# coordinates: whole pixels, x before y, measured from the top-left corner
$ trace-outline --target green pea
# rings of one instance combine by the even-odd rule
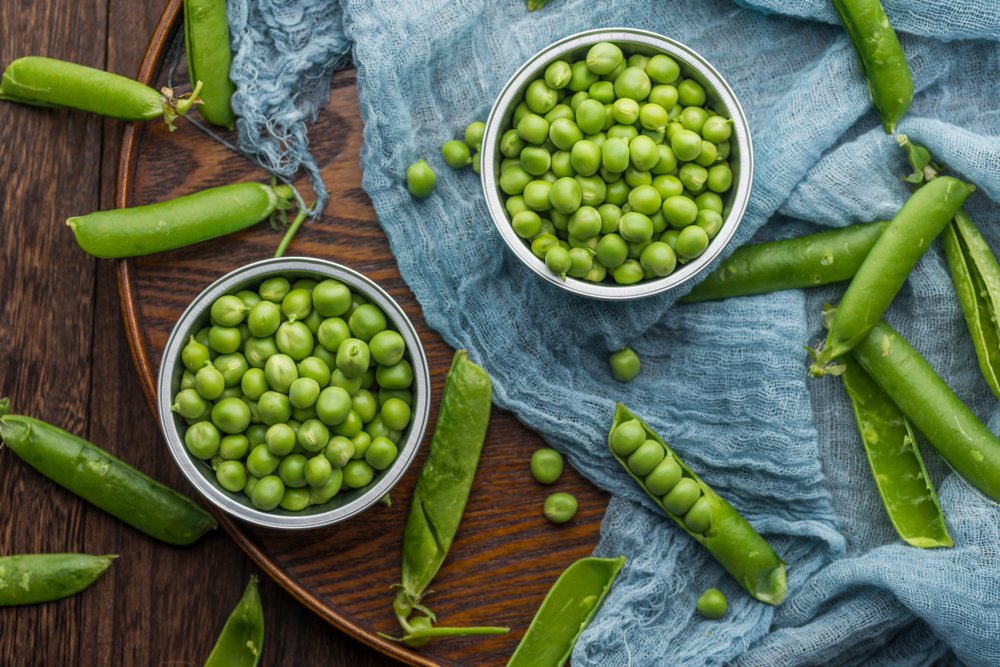
[[[529,239],[540,233],[542,221],[538,214],[532,211],[522,211],[514,216],[511,220],[512,227],[517,235],[522,238]]]
[[[601,217],[601,234],[607,234],[617,232],[619,227],[619,221],[622,215],[621,208],[613,204],[601,204],[597,209]]]
[[[614,93],[613,83],[609,81],[597,81],[591,85],[588,91],[590,98],[602,104],[613,103],[615,98]]]
[[[547,211],[552,208],[551,201],[551,192],[552,184],[545,180],[534,180],[527,184],[523,192],[523,199],[527,206],[533,211]]]
[[[369,348],[371,357],[376,363],[385,366],[391,366],[400,361],[404,356],[406,349],[406,345],[404,339],[397,331],[386,329],[375,334],[372,338],[369,344]]]
[[[669,224],[675,228],[685,228],[693,224],[696,220],[698,211],[697,206],[693,200],[688,197],[681,195],[668,197],[664,200],[661,209],[664,216]]]
[[[637,354],[629,347],[625,347],[611,354],[609,358],[609,365],[615,379],[621,382],[629,382],[637,376],[640,370],[640,360]]]
[[[602,150],[593,142],[586,140],[580,140],[573,145],[570,154],[571,163],[577,174],[584,176],[591,176],[597,173],[601,165],[602,157]]]
[[[454,140],[448,140],[441,147],[441,156],[446,165],[454,169],[459,169],[469,165],[472,161],[470,148],[464,141]]]
[[[580,189],[581,197],[581,206],[594,207],[603,203],[606,197],[607,187],[604,181],[598,176],[583,176],[579,175],[574,177]]]
[[[627,463],[629,470],[638,477],[644,477],[653,471],[665,458],[665,451],[661,445],[654,440],[646,440],[631,454],[628,456]]]
[[[680,74],[680,68],[676,60],[665,54],[657,54],[649,58],[645,66],[645,70],[651,79],[656,82],[662,84],[669,84],[676,80]]]
[[[646,489],[652,494],[659,497],[668,493],[677,483],[681,478],[683,474],[681,467],[673,456],[667,454],[663,460],[645,477],[644,484]]]
[[[257,424],[253,424],[246,430],[246,437],[251,448],[264,443],[266,438],[266,431],[268,427],[262,423]]]
[[[677,259],[675,252],[669,245],[660,241],[652,242],[642,250],[639,260],[643,268],[652,275],[658,277],[666,276],[673,272],[676,267]]]
[[[640,135],[631,140],[629,146],[630,160],[632,165],[636,170],[643,171],[649,170],[656,165],[659,160],[659,151],[655,142],[647,136]]]
[[[728,191],[732,185],[733,175],[730,168],[727,164],[723,163],[714,166],[708,170],[707,181],[707,185],[710,190],[717,193],[723,193]]]
[[[527,146],[521,152],[519,157],[521,168],[530,175],[537,176],[544,174],[550,169],[551,163],[551,154],[543,148],[535,146]]]
[[[515,129],[510,129],[503,134],[499,143],[499,147],[502,154],[509,158],[517,157],[526,144],[520,137]]]
[[[701,495],[701,490],[697,482],[693,479],[689,477],[683,477],[662,499],[663,506],[670,512],[675,515],[682,516],[693,506],[695,502]]]
[[[703,140],[702,145],[702,150],[698,157],[695,159],[695,163],[703,167],[709,167],[713,165],[717,162],[717,148],[715,144]]]
[[[518,137],[531,144],[540,145],[544,144],[549,135],[549,124],[543,117],[530,113],[521,118],[517,125],[517,133]]]
[[[624,240],[633,243],[642,242],[648,240],[652,237],[653,230],[652,223],[648,216],[638,212],[633,211],[623,215],[619,222],[619,233]],[[649,188],[654,194],[656,191]]]
[[[180,385],[180,390],[191,388],[193,389],[195,385],[195,375],[191,370],[185,369],[182,373]]]
[[[332,386],[324,389],[320,392],[315,405],[318,418],[324,423],[331,426],[335,426],[341,423],[346,419],[352,408],[352,399],[347,390],[339,386]]]
[[[619,266],[627,260],[628,246],[625,240],[617,234],[610,233],[603,236],[600,240],[595,251],[595,256],[602,265],[609,269],[613,269]]]
[[[596,75],[604,75],[609,74],[613,71],[623,62],[624,58],[622,51],[618,46],[609,42],[600,42],[595,44],[588,50],[585,61],[587,68]]]
[[[304,320],[312,310],[312,293],[304,289],[291,289],[281,302],[281,311],[289,321]]]
[[[630,192],[628,202],[634,212],[626,214],[622,217],[623,221],[627,216],[641,214],[647,217],[660,211],[661,205],[661,197],[658,191],[650,185],[642,185],[635,188]],[[631,240],[623,230],[622,234],[627,240]],[[623,225],[620,221],[620,229]]]
[[[522,211],[529,210],[529,209],[522,195],[515,195],[507,198],[505,202],[505,208],[510,215],[513,216]]]
[[[287,396],[276,391],[266,391],[258,400],[258,410],[263,423],[269,426],[275,424],[285,422],[290,418],[292,408]]]
[[[532,176],[519,166],[515,166],[502,171],[500,178],[498,182],[502,191],[506,194],[511,195],[521,194],[527,185],[532,180]]]
[[[239,398],[224,398],[215,404],[211,412],[211,420],[223,433],[232,434],[242,433],[249,425],[251,416],[249,408],[245,402]]]
[[[624,285],[629,285],[636,284],[643,280],[645,276],[644,270],[639,262],[634,259],[630,258],[625,260],[622,264],[612,270],[612,276],[617,284]]]
[[[309,356],[314,346],[314,336],[304,322],[283,322],[275,334],[275,343],[279,351],[286,354],[294,360],[299,361]]]
[[[712,116],[704,121],[701,132],[704,139],[714,144],[718,144],[728,140],[731,136],[732,132],[732,120],[724,118],[720,116]]]
[[[560,246],[554,246],[547,251],[544,261],[547,267],[554,273],[558,275],[564,280],[572,265],[568,250]]]
[[[578,182],[573,178],[564,177],[557,180],[552,186],[550,193],[550,200],[553,208],[560,212],[567,214],[571,214],[580,206],[582,197],[581,189]]]
[[[327,502],[335,496],[341,489],[343,482],[343,474],[340,469],[334,468],[327,481],[321,486],[310,489],[309,494],[310,503],[314,505],[321,505]]]
[[[384,424],[389,428],[395,430],[404,430],[409,423],[411,418],[411,410],[408,404],[397,398],[390,398],[382,404],[380,413]]]
[[[708,173],[705,168],[695,163],[686,163],[680,169],[677,176],[686,189],[692,192],[700,192],[704,187]]]
[[[576,142],[582,140],[584,134],[573,120],[566,118],[558,118],[551,123],[549,130],[549,138],[556,147],[562,150],[570,150]]]
[[[625,180],[609,181],[607,188],[606,202],[618,206],[622,206],[627,202],[627,198],[631,188]],[[602,171],[602,178],[608,181],[607,177]],[[614,175],[620,177],[621,173]]]
[[[336,366],[336,360],[335,351],[330,351],[323,346],[317,343],[314,347],[312,352],[312,356],[320,360],[331,372],[331,376],[330,380],[332,383],[332,374]]]
[[[685,515],[684,520],[686,527],[692,532],[700,534],[707,532],[710,527],[711,521],[711,508],[709,499],[703,495],[695,501],[695,502]]]
[[[419,198],[426,198],[432,193],[436,185],[437,178],[435,173],[425,160],[420,160],[408,166],[405,176],[408,190],[412,196]]]
[[[685,107],[679,117],[680,122],[686,129],[700,134],[703,126],[709,117],[709,112],[702,107],[692,106]]]
[[[534,255],[543,261],[547,253],[550,248],[559,244],[559,240],[553,233],[541,233],[532,240],[531,250]]]
[[[413,384],[413,374],[412,367],[404,358],[396,364],[389,366],[379,366],[376,371],[376,380],[379,386],[386,389],[407,389]]]
[[[279,505],[282,509],[292,512],[298,512],[307,508],[311,503],[311,496],[310,489],[302,488],[286,488]]]
[[[669,229],[661,234],[660,241],[665,243],[669,246],[676,252],[676,242],[680,232],[676,229]]]
[[[327,279],[317,284],[312,293],[313,308],[324,318],[335,317],[342,315],[351,307],[351,293],[346,284],[334,279]]]
[[[249,366],[256,369],[262,369],[266,366],[266,361],[272,356],[279,353],[273,337],[273,335],[265,338],[249,338],[244,344],[243,354],[246,359]]]
[[[569,151],[560,150],[552,154],[551,159],[551,169],[552,173],[556,178],[563,177],[570,177],[576,175],[576,172],[572,165],[571,155]]]
[[[351,439],[341,436],[335,436],[329,441],[324,450],[324,455],[334,468],[343,468],[353,457],[355,453],[355,446]]]
[[[255,447],[251,450],[247,458],[246,466],[251,475],[260,478],[271,474],[277,469],[280,462],[280,458],[274,454],[266,444],[262,444]]]
[[[705,618],[711,620],[715,620],[723,617],[728,612],[728,603],[724,594],[716,588],[710,588],[703,592],[699,597],[696,604],[697,611]]]
[[[289,401],[294,408],[305,409],[314,405],[320,392],[320,386],[318,382],[311,378],[297,378],[291,385],[289,389]]]
[[[677,86],[679,103],[683,106],[688,107],[688,106],[703,107],[706,101],[706,94],[704,88],[697,82],[691,79],[683,79]]]
[[[593,270],[594,261],[593,263],[594,250],[582,247],[573,247],[569,251],[571,265],[567,275],[576,278],[583,278]],[[590,240],[595,241],[595,248],[597,239],[594,238]]]
[[[246,484],[247,480],[247,475],[245,466],[240,461],[234,460],[225,460],[215,470],[217,481],[221,487],[230,492],[237,492],[242,491]]]
[[[305,468],[307,459],[300,454],[290,454],[282,459],[278,468],[278,475],[286,487],[297,488],[305,487],[307,484],[305,477]]]
[[[595,283],[600,283],[604,281],[608,270],[600,262],[594,262],[591,270],[582,279]]]
[[[378,403],[373,394],[366,389],[360,389],[356,394],[352,396],[352,409],[358,414],[362,421],[366,423],[372,420],[378,411]]]
[[[472,121],[466,128],[464,132],[464,140],[467,145],[474,149],[478,150],[481,146],[485,130],[485,124],[481,121]]]
[[[640,109],[639,104],[635,100],[627,98],[619,98],[613,104],[613,114],[617,123],[625,125],[630,125],[638,121]]]
[[[559,94],[547,85],[544,79],[536,79],[529,84],[525,92],[525,101],[529,109],[536,114],[544,114],[553,108],[557,103],[559,99]]]
[[[653,226],[654,237],[658,237],[668,226],[668,224],[662,213],[662,210],[658,210],[649,216]]]
[[[676,243],[676,253],[680,258],[689,260],[699,256],[705,251],[709,243],[709,238],[707,232],[702,228],[696,225],[690,225],[681,230]]]
[[[209,406],[208,402],[193,388],[185,388],[178,392],[170,409],[186,419],[196,419],[206,412]]]
[[[346,321],[339,317],[332,317],[325,320],[321,323],[317,332],[318,343],[331,352],[336,353],[342,343],[346,340],[351,337],[351,331]]]
[[[387,323],[384,313],[376,306],[372,304],[362,304],[353,311],[348,321],[349,329],[354,337],[367,343],[376,334],[386,329]]]
[[[306,483],[311,487],[322,487],[329,479],[333,471],[330,461],[323,455],[319,455],[308,459],[305,464],[303,472]]]
[[[618,138],[623,139],[627,142],[630,142],[639,135],[638,129],[631,125],[627,125],[617,124],[612,126],[607,130],[606,135],[609,138]]]
[[[186,448],[193,456],[205,460],[210,459],[217,454],[220,444],[221,436],[216,426],[211,421],[200,421],[189,426],[185,433],[184,438]]]
[[[628,67],[615,78],[614,83],[614,87],[615,93],[618,98],[628,98],[638,101],[642,101],[647,98],[651,89],[651,82],[649,77],[643,69],[636,67]]]
[[[304,359],[297,364],[297,370],[300,379],[306,378],[314,380],[318,384],[320,388],[326,387],[329,383],[330,379],[330,369],[326,362],[320,358],[315,356],[311,356]]]
[[[549,448],[543,448],[535,451],[532,455],[530,462],[530,468],[532,476],[541,484],[547,485],[554,484],[562,474],[564,466],[564,461],[562,455],[556,450]]]
[[[721,216],[724,206],[721,197],[715,192],[706,191],[698,195],[694,200],[700,212],[704,210],[712,211],[717,213]]]
[[[356,411],[352,409],[348,413],[347,417],[340,423],[331,427],[331,433],[335,435],[340,435],[352,438],[362,431],[365,426],[360,416]]]
[[[628,186],[633,189],[645,185],[651,185],[652,181],[652,175],[650,171],[641,171],[631,164],[624,173],[624,179]]]
[[[723,160],[728,159],[731,151],[731,145],[729,141],[725,141],[717,144],[717,155],[718,159]]]
[[[588,99],[581,102],[576,109],[575,114],[576,123],[580,131],[589,135],[599,132],[603,129],[606,119],[606,112],[603,103],[595,99]]]
[[[710,240],[714,238],[721,229],[724,221],[721,215],[712,210],[699,210],[695,224],[705,230]]]
[[[702,138],[695,132],[686,129],[682,129],[675,132],[670,139],[670,144],[672,149],[678,160],[685,161],[691,161],[696,159],[702,151]]]
[[[285,493],[285,486],[281,479],[275,475],[268,475],[260,478],[254,487],[251,497],[252,504],[257,508],[265,511],[269,511],[278,507]]]
[[[350,437],[355,452],[351,458],[355,460],[363,459],[374,437],[389,437],[387,429],[381,429],[377,435],[372,435],[366,431],[361,431]],[[369,423],[369,426],[375,424],[376,420],[380,420],[380,416],[376,416],[376,419]]]
[[[543,218],[543,233],[554,233],[558,231],[567,232],[570,215],[553,210],[548,212],[549,220],[552,229],[548,231]],[[565,235],[559,234],[560,237]]]
[[[343,470],[343,484],[349,488],[357,489],[367,486],[373,479],[375,470],[366,460],[352,460],[346,464]]]
[[[396,458],[398,450],[395,444],[387,438],[383,437],[378,437],[373,439],[365,454],[365,461],[373,468],[380,471],[388,468]]]
[[[233,434],[221,437],[218,455],[227,460],[240,460],[245,456],[249,450],[249,441],[246,435],[239,434]]]
[[[261,301],[259,294],[250,290],[241,290],[234,295],[241,300],[246,307],[247,310],[244,315],[258,303]]]
[[[563,492],[558,492],[550,495],[544,502],[543,512],[546,518],[553,523],[558,524],[566,523],[572,520],[577,512],[578,506],[577,500],[573,495]]]
[[[225,390],[225,380],[221,372],[213,366],[209,364],[204,366],[198,370],[195,376],[195,388],[202,398],[212,401],[219,398]]]
[[[239,297],[231,295],[224,295],[215,300],[212,304],[210,310],[210,314],[211,320],[214,324],[226,327],[234,327],[240,325],[249,309]]]
[[[678,97],[678,92],[675,86],[671,85],[657,85],[652,87],[648,96],[648,103],[655,104],[668,111],[668,119],[669,117],[669,110],[677,105]]]
[[[270,357],[265,364],[264,371],[265,377],[270,388],[278,392],[285,394],[289,393],[292,383],[298,379],[298,370],[295,361],[289,356],[285,354],[277,354]]]
[[[280,303],[291,288],[290,282],[285,278],[281,276],[277,276],[264,280],[261,284],[258,291],[262,299],[274,303]]]
[[[212,363],[222,374],[226,387],[234,387],[239,384],[243,375],[249,368],[246,358],[238,352],[227,354],[222,354],[216,357]]]
[[[620,173],[625,171],[629,165],[630,154],[628,141],[622,138],[613,137],[609,137],[602,146],[602,167],[611,172]]]
[[[292,291],[300,289],[312,292],[318,284],[317,280],[310,278],[298,278],[291,286]]]
[[[574,212],[570,218],[568,228],[569,234],[574,237],[581,240],[586,240],[597,236],[600,232],[602,223],[600,213],[594,208],[590,206],[582,206]]]
[[[676,173],[678,166],[678,161],[671,147],[665,144],[657,144],[658,159],[655,165],[651,169],[652,174],[657,177]],[[656,179],[654,177],[654,188]]]
[[[222,354],[226,354],[236,352],[242,343],[242,338],[239,328],[235,327],[226,327],[217,325],[213,325],[209,330],[208,338],[209,346],[214,351]]]
[[[268,449],[274,456],[279,457],[285,456],[294,450],[297,436],[295,431],[288,423],[277,423],[270,426],[267,431],[265,437],[265,443]]]

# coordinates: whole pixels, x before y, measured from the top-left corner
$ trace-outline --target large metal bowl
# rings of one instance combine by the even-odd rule
[[[562,39],[544,48],[521,66],[504,87],[489,114],[483,138],[480,171],[487,204],[494,223],[508,246],[522,262],[543,279],[556,286],[582,296],[603,300],[632,300],[657,294],[676,287],[692,279],[714,260],[733,237],[749,202],[753,173],[753,159],[750,133],[742,108],[726,81],[702,56],[683,44],[651,32],[627,28],[616,28],[586,31]],[[568,277],[564,281],[547,268],[544,262],[531,252],[529,244],[515,234],[503,202],[504,195],[498,186],[501,157],[498,147],[500,138],[512,125],[513,109],[522,98],[528,84],[543,75],[545,69],[552,61],[563,58],[573,61],[583,58],[594,43],[614,42],[628,52],[649,55],[664,53],[676,59],[681,66],[683,76],[697,80],[706,90],[708,103],[733,120],[730,160],[734,185],[724,197],[723,226],[704,253],[688,263],[680,265],[671,275],[626,286],[607,283],[598,284]]]
[[[374,282],[352,269],[324,260],[309,258],[280,258],[259,261],[240,268],[216,280],[189,305],[173,328],[162,357],[157,386],[157,405],[161,428],[175,461],[189,481],[210,503],[231,515],[246,522],[275,529],[311,529],[349,519],[376,503],[387,494],[409,467],[421,443],[429,417],[430,403],[430,376],[425,354],[414,327],[398,304]],[[226,491],[217,483],[212,467],[190,455],[183,442],[184,421],[171,410],[171,403],[179,388],[183,369],[181,351],[186,341],[208,322],[210,306],[218,297],[256,286],[266,278],[279,275],[293,280],[297,278],[337,279],[364,296],[383,311],[391,324],[402,336],[407,346],[407,356],[414,373],[412,419],[400,441],[398,457],[389,468],[377,474],[372,483],[361,489],[344,489],[326,504],[292,512],[281,509],[265,512],[254,508],[245,494]]]

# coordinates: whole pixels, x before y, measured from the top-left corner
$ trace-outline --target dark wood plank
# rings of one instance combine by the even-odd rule
[[[433,588],[438,591],[428,602],[445,625],[503,624],[515,629],[509,637],[447,640],[430,644],[418,654],[377,638],[376,632],[396,633],[397,628],[391,613],[392,585],[398,581],[402,532],[410,494],[430,436],[415,465],[394,490],[392,508],[377,506],[360,518],[326,529],[291,535],[230,524],[234,538],[269,573],[324,618],[373,646],[413,665],[504,665],[549,586],[568,564],[593,550],[607,498],[571,470],[558,486],[575,494],[582,504],[577,519],[568,526],[552,526],[542,517],[541,506],[549,491],[532,480],[527,466],[532,450],[545,444],[508,414],[495,409],[482,462],[458,539]],[[399,302],[414,323],[425,346],[432,371],[432,423],[452,351],[425,323],[417,303],[399,274],[373,210],[362,189],[358,162],[362,126],[358,113],[352,69],[335,75],[331,100],[311,130],[312,143],[332,198],[325,219],[305,226],[288,254],[321,257],[349,265],[379,282]],[[250,261],[271,256],[281,233],[261,224],[252,229],[195,247],[126,262],[120,273],[128,298],[126,323],[138,358],[142,385],[150,397],[163,346],[175,320],[193,297],[217,277]],[[145,125],[138,134],[133,166],[125,174],[124,202],[130,205],[155,201],[226,182],[265,178],[264,173],[187,126],[170,135],[158,125]],[[163,168],[184,163],[185,169]]]

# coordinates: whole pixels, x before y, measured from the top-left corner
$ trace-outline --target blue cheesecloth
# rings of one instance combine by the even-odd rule
[[[920,444],[956,547],[921,551],[897,538],[876,492],[848,401],[838,380],[807,378],[805,345],[821,340],[821,305],[839,300],[843,285],[696,304],[674,304],[690,286],[632,303],[595,302],[546,285],[512,255],[495,231],[476,174],[444,167],[438,148],[473,120],[484,120],[500,89],[523,61],[553,41],[585,29],[624,26],[651,30],[687,44],[713,63],[734,89],[750,121],[756,166],[752,200],[731,247],[893,216],[908,195],[903,154],[874,113],[856,55],[828,0],[686,0],[594,2],[554,0],[540,12],[528,13],[522,1],[229,0],[240,147],[280,174],[319,173],[308,146],[308,125],[327,100],[331,73],[353,59],[364,131],[362,180],[401,270],[430,324],[454,348],[465,348],[494,378],[495,402],[542,436],[596,485],[612,494],[596,554],[628,556],[628,564],[572,654],[575,667],[874,665],[1000,665],[1000,510],[951,471],[925,441]],[[952,173],[978,185],[966,208],[994,249],[1000,245],[1000,66],[1000,3],[988,0],[884,0],[914,75],[916,98],[898,130],[927,147]],[[709,555],[660,512],[610,456],[605,439],[617,399],[641,416],[771,543],[788,564],[789,594],[775,609],[748,597]],[[885,316],[994,431],[1000,430],[997,402],[982,378],[938,243],[922,259]],[[440,175],[434,195],[420,201],[407,194],[405,167],[424,157]],[[611,379],[607,355],[626,344],[642,357],[641,375],[626,385]],[[702,620],[695,611],[695,599],[713,585],[727,594],[731,608],[724,622]]]

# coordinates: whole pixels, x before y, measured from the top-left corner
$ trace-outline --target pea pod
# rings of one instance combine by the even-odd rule
[[[498,627],[478,627],[466,628],[428,627],[435,617],[421,602],[423,595],[445,560],[459,525],[475,475],[487,429],[492,401],[491,380],[483,369],[468,360],[467,351],[457,351],[448,374],[429,453],[416,484],[404,533],[401,583],[392,607],[405,634],[401,641],[416,647],[429,637],[506,634],[510,629]],[[425,613],[416,625],[410,617],[414,609]]]
[[[772,292],[781,290],[812,287],[852,279],[870,250],[889,223],[882,221],[855,225],[804,236],[741,247],[725,260],[688,294],[681,301],[696,302]]]
[[[255,667],[259,662],[264,640],[264,616],[256,576],[252,576],[241,599],[229,617],[213,649],[205,663],[205,667]]]
[[[625,556],[614,558],[587,557],[576,561],[562,573],[548,592],[521,641],[508,662],[506,667],[561,667],[568,659],[577,640],[597,611],[625,563]]]
[[[831,370],[824,367],[854,347],[881,318],[919,259],[952,218],[975,188],[952,177],[941,176],[926,184],[910,196],[871,249],[849,285],[834,315],[825,344],[819,352],[814,353],[815,361],[810,371],[813,375],[823,375]]]
[[[163,202],[135,207],[96,212],[83,216],[69,218],[66,223],[74,232],[77,242],[84,251],[101,258],[121,258],[138,256],[175,249],[242,230],[267,218],[276,211],[288,208],[294,194],[288,185],[271,186],[254,182],[245,182],[211,188]]]
[[[184,496],[152,479],[94,445],[56,427],[29,417],[8,414],[8,398],[0,399],[0,437],[11,451],[48,478],[84,499],[150,536],[173,545],[189,545],[217,526],[210,515]]]
[[[236,88],[229,77],[232,58],[225,0],[184,0],[184,26],[187,61],[191,80],[201,80],[205,85],[199,112],[204,119],[212,124],[233,129],[235,118],[230,101]]]
[[[87,588],[100,578],[117,556],[111,555],[100,556],[72,553],[53,554],[29,554],[0,557],[0,607],[26,605],[52,601],[71,596]]]
[[[854,357],[910,421],[944,457],[956,472],[993,500],[1000,501],[1000,439],[968,409],[925,360],[903,337],[884,322],[878,322],[852,351]]]
[[[173,121],[179,116],[183,116],[197,103],[202,84],[198,81],[192,94],[175,97],[172,90],[166,87],[159,92],[137,81],[115,74],[77,64],[44,57],[28,56],[14,60],[4,71],[0,83],[0,99],[37,106],[69,108],[127,121],[148,121],[162,116],[170,129],[174,129]]]
[[[954,543],[948,532],[934,487],[927,473],[908,420],[872,378],[849,354],[844,359],[845,371],[842,378],[851,402],[872,475],[891,522],[902,539],[911,545],[922,548],[951,547]]]
[[[906,112],[912,101],[914,88],[911,73],[895,32],[879,0],[833,0],[834,5],[860,59],[873,103],[880,116],[887,133],[894,134],[896,125]]]
[[[751,596],[768,604],[777,605],[784,600],[787,590],[785,565],[772,548],[732,506],[700,479],[647,424],[633,414],[623,404],[618,404],[609,437],[609,444],[614,457],[658,505],[687,533],[707,550],[719,563]],[[618,446],[616,430],[627,423],[630,430],[636,430],[636,423],[641,427],[640,436],[644,441],[630,452]],[[643,468],[638,475],[640,457],[636,455],[640,448],[657,456],[653,459],[658,461],[648,473]],[[660,465],[666,467],[672,467],[676,466],[675,475],[661,474]]]

